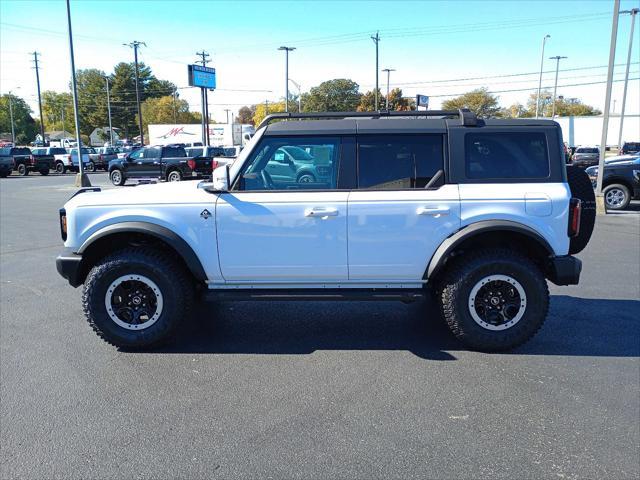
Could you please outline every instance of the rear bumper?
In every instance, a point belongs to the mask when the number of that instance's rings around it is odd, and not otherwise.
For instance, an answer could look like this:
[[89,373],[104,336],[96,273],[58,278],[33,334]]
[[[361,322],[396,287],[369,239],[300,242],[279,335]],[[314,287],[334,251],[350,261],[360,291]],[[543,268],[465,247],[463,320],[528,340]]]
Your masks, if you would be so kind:
[[549,263],[547,275],[550,281],[557,285],[575,285],[579,283],[582,266],[581,260],[575,257],[567,255],[569,256],[566,256],[553,257]]
[[56,257],[56,267],[59,274],[68,281],[71,286],[77,287],[83,283],[80,275],[81,271],[81,266],[82,256],[74,253],[71,249],[66,248]]

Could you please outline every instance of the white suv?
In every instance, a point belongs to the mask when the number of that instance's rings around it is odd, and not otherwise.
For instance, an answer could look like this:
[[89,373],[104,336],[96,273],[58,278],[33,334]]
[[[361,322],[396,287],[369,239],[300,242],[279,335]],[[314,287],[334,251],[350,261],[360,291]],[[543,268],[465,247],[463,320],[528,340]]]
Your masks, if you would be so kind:
[[[565,166],[559,124],[548,120],[480,120],[468,111],[453,111],[352,113],[277,114],[267,118],[234,164],[215,169],[212,181],[151,185],[104,191],[94,188],[79,191],[60,211],[61,230],[66,249],[57,259],[58,272],[73,286],[84,284],[83,305],[88,322],[101,337],[115,346],[130,348],[153,346],[168,339],[188,312],[198,290],[208,299],[372,299],[412,301],[434,291],[445,319],[455,335],[473,349],[504,350],[525,342],[541,327],[547,313],[549,296],[545,278],[559,285],[578,284],[582,263],[572,256],[586,246],[594,224],[593,191],[587,175]],[[305,152],[304,161],[294,161],[282,151]],[[301,168],[314,174],[301,177]],[[297,118],[305,121],[272,121]]]

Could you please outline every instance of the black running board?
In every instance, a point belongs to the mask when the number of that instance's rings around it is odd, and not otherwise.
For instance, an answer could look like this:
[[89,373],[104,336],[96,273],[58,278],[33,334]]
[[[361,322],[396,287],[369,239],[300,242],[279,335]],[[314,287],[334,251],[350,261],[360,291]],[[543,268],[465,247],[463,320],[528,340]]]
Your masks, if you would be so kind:
[[203,298],[208,301],[257,301],[261,300],[268,301],[345,301],[399,301],[410,303],[424,298],[426,292],[422,289],[357,289],[343,288],[341,289],[211,289],[204,292]]

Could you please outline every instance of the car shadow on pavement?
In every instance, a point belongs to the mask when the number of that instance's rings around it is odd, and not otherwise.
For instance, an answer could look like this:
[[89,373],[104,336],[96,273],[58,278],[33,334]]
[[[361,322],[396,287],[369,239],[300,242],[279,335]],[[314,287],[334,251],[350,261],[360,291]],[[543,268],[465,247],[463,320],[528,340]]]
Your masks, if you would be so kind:
[[[456,360],[455,352],[467,350],[464,345],[452,336],[432,303],[426,300],[407,305],[396,302],[241,302],[201,303],[196,306],[192,317],[170,345],[151,351],[161,353],[264,354],[305,355],[320,350],[404,350],[426,360]],[[640,357],[640,301],[589,299],[555,295],[551,297],[551,304],[548,318],[540,332],[529,342],[505,355],[540,355]]]

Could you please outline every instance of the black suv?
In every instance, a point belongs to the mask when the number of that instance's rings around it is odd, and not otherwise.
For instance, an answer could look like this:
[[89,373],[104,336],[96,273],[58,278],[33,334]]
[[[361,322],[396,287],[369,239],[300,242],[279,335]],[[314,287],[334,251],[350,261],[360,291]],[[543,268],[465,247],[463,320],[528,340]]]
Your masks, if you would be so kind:
[[624,142],[622,146],[619,150],[619,155],[627,155],[631,154],[640,153],[640,142]]
[[[627,208],[631,200],[636,200],[640,199],[640,156],[631,156],[606,163],[604,168],[603,185],[603,191],[606,208],[613,210],[621,210]],[[595,187],[596,185],[598,170],[598,165],[585,169]]]

